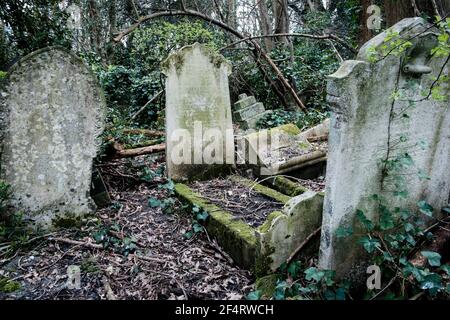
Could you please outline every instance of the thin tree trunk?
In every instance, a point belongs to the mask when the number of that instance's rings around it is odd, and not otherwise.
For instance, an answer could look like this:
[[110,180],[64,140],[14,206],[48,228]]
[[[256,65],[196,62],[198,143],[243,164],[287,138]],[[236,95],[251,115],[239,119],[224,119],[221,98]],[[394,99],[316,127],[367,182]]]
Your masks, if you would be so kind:
[[[272,21],[269,14],[266,0],[256,0],[258,5],[259,15],[260,27],[262,35],[267,35],[272,34]],[[267,52],[271,52],[273,48],[273,39],[271,38],[264,38],[264,42],[265,48]]]

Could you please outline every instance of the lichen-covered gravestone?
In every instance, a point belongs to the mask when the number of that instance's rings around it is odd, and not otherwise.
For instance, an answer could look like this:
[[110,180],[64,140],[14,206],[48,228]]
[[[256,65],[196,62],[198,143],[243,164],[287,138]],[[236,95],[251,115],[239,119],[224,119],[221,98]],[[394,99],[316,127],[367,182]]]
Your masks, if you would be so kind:
[[254,96],[248,96],[245,94],[239,95],[239,99],[234,105],[234,111],[233,113],[234,121],[239,124],[240,128],[244,130],[256,129],[258,121],[265,116],[273,112],[271,111],[266,111],[264,106],[262,102],[257,102]]
[[167,165],[169,178],[179,181],[205,178],[220,173],[228,166],[234,164],[234,142],[232,124],[231,104],[229,92],[228,77],[231,71],[231,66],[222,56],[199,44],[183,47],[179,52],[170,55],[163,65],[163,69],[166,76],[166,101]]
[[104,97],[95,77],[79,58],[61,48],[52,47],[37,51],[29,55],[12,67],[9,74],[9,80],[2,94],[0,114],[1,126],[1,178],[11,185],[12,191],[11,205],[15,211],[22,211],[33,226],[46,229],[78,220],[84,215],[93,212],[95,207],[89,195],[93,160],[97,153],[99,145],[98,137],[103,130],[105,103]]
[[[445,68],[445,58],[432,57],[431,51],[437,44],[437,30],[420,18],[410,18],[399,22],[390,30],[377,36],[362,47],[357,60],[346,61],[336,73],[330,76],[328,87],[328,99],[332,106],[331,128],[330,132],[326,191],[321,242],[320,263],[322,268],[336,270],[339,277],[350,276],[360,278],[366,271],[366,263],[358,236],[340,237],[337,232],[353,229],[356,235],[358,231],[355,217],[358,209],[373,221],[377,221],[377,202],[373,195],[385,197],[384,203],[393,211],[397,207],[419,212],[417,203],[423,200],[434,206],[436,215],[448,203],[450,188],[450,121],[449,102],[424,99],[422,92],[429,90],[434,80],[441,71],[448,76],[448,64]],[[410,39],[412,45],[403,52],[397,49],[396,54],[384,56],[383,51],[389,51],[390,44],[384,40],[397,33],[401,39]],[[377,63],[368,58],[378,52],[379,56]]]

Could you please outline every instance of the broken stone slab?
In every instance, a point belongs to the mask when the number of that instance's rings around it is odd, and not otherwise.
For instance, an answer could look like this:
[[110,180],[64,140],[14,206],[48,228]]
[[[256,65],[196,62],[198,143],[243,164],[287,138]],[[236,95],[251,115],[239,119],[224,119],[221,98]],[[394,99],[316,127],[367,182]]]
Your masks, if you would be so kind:
[[[356,236],[341,238],[337,236],[337,230],[354,226],[357,209],[363,211],[368,218],[376,221],[377,204],[369,198],[376,194],[383,197],[391,208],[405,208],[417,213],[417,202],[424,200],[436,209],[435,214],[447,203],[450,190],[450,117],[448,101],[438,101],[424,98],[421,93],[432,85],[445,63],[445,59],[431,56],[431,51],[437,44],[438,30],[421,18],[409,18],[403,20],[387,31],[382,33],[364,45],[358,55],[358,60],[345,61],[338,71],[329,77],[327,91],[332,110],[330,132],[326,191],[319,263],[321,268],[336,270],[338,278],[348,277],[358,280],[365,278],[368,260]],[[391,180],[383,174],[383,163],[406,153],[411,156],[414,163],[409,169],[409,173],[400,172],[409,193],[406,199],[394,196],[389,190],[394,189]],[[399,55],[390,55],[376,63],[370,63],[369,55],[384,46],[390,31],[398,32],[401,38],[410,39],[412,46]],[[404,61],[432,69],[430,74],[416,74],[404,69]],[[430,179],[422,179],[416,172],[421,172]],[[408,100],[416,101],[412,109]],[[449,74],[448,66],[442,72]],[[394,93],[402,96],[396,100]]]
[[289,124],[275,128],[252,133],[244,137],[246,160],[248,164],[257,166],[257,174],[263,176],[278,175],[291,172],[317,163],[326,161],[327,150],[326,147],[318,147],[312,144],[305,138],[301,136],[300,129],[293,124]]
[[266,111],[253,117],[247,119],[243,121],[239,122],[240,129],[245,130],[252,130],[258,127],[257,126],[257,125],[260,119],[265,117],[273,112],[274,111],[269,110],[267,111]]
[[234,104],[234,109],[235,111],[239,111],[248,107],[256,103],[257,103],[256,98],[253,96],[248,96],[245,94],[243,94],[239,96],[239,100]]
[[11,185],[12,195],[9,205],[15,210],[22,212],[33,228],[51,229],[64,223],[80,221],[82,217],[95,211],[95,205],[89,194],[91,184],[93,159],[97,154],[101,141],[98,137],[103,132],[106,106],[105,98],[95,75],[80,59],[65,49],[58,47],[51,47],[36,51],[23,58],[11,68],[0,104],[0,122],[1,167],[0,178]]
[[303,138],[308,139],[319,137],[328,137],[330,129],[330,119],[326,119],[325,121],[318,125],[303,132],[299,135]]
[[260,103],[255,103],[245,108],[240,110],[233,113],[235,121],[245,121],[251,118],[253,118],[265,112],[264,104]]
[[[307,191],[301,195],[293,198],[286,204],[282,212],[273,213],[268,219],[266,223],[257,230],[256,235],[258,243],[258,248],[261,256],[265,257],[267,263],[269,263],[270,270],[274,272],[282,265],[311,234],[321,226],[324,198],[324,194],[311,191]],[[311,253],[318,250],[319,246],[318,240],[314,244],[304,248],[301,253]]]
[[166,76],[166,148],[168,177],[176,181],[183,181],[197,179],[205,179],[227,170],[234,164],[234,144],[231,107],[229,91],[228,77],[231,72],[231,66],[224,57],[212,51],[205,46],[198,43],[185,47],[168,57],[162,65],[163,72]]

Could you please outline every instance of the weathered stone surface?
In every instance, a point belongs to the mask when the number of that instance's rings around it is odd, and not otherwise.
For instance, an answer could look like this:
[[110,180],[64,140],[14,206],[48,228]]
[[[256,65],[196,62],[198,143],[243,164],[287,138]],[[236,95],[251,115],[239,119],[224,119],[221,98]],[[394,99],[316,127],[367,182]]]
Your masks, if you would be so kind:
[[277,175],[290,172],[306,166],[317,161],[325,161],[327,152],[326,146],[316,145],[311,144],[302,136],[299,128],[292,124],[289,124],[268,130],[264,130],[245,136],[247,163],[258,166],[258,175]]
[[234,112],[234,116],[235,120],[240,121],[244,121],[259,115],[265,112],[264,104],[260,103],[255,103],[243,109]]
[[30,220],[35,227],[50,228],[57,224],[59,220],[79,220],[81,216],[93,212],[95,206],[89,195],[91,179],[91,171],[93,160],[97,153],[100,142],[97,138],[103,130],[105,103],[104,97],[95,77],[79,58],[60,48],[53,47],[40,50],[29,55],[16,64],[10,71],[8,83],[5,88],[0,111],[1,131],[0,140],[2,148],[1,157],[1,178],[11,185],[13,191],[11,205],[17,210],[23,211],[26,218]]
[[257,230],[256,234],[258,241],[258,245],[262,256],[268,255],[270,263],[270,269],[275,272],[305,240],[310,235],[321,225],[324,198],[323,194],[311,191],[307,191],[301,195],[293,198],[288,202],[282,212],[270,217],[266,223]]
[[[228,76],[231,72],[231,66],[223,57],[212,52],[207,48],[199,44],[183,47],[178,53],[170,55],[163,65],[163,69],[166,76],[166,121],[167,143],[167,164],[169,177],[178,181],[196,178],[203,178],[220,172],[227,165],[234,165],[234,144],[232,124],[231,104],[229,93]],[[214,145],[218,145],[214,153],[209,151]],[[183,159],[179,162],[180,154]],[[205,154],[209,156],[207,160]]]
[[[326,195],[323,216],[323,228],[321,241],[320,266],[325,269],[335,269],[339,277],[365,273],[365,261],[361,258],[362,250],[355,237],[339,238],[335,234],[339,227],[348,227],[354,224],[356,210],[362,210],[372,220],[376,215],[375,202],[368,199],[374,194],[383,195],[391,208],[400,207],[416,210],[418,201],[425,200],[438,210],[448,203],[450,187],[450,115],[448,102],[438,102],[431,99],[424,100],[421,92],[429,88],[442,68],[445,59],[431,57],[430,51],[437,43],[436,30],[420,18],[411,18],[402,21],[392,28],[405,38],[416,36],[412,41],[412,47],[400,55],[390,55],[377,63],[369,63],[367,58],[369,53],[383,45],[388,33],[382,33],[363,46],[356,61],[346,61],[336,73],[330,76],[328,87],[328,99],[332,106],[331,129],[330,129]],[[402,172],[409,193],[407,199],[396,198],[389,190],[393,189],[390,181],[383,174],[384,160],[392,160],[399,155],[409,153],[414,161],[413,167],[408,168],[408,172]],[[423,70],[431,68],[431,74],[417,74],[404,69],[404,60],[414,64]],[[421,180],[417,173],[419,170],[431,178],[428,180]],[[407,100],[417,100],[412,108]],[[399,99],[394,99],[394,93],[401,92]],[[444,75],[449,73],[448,66],[444,70]]]
[[239,96],[239,101],[237,101],[234,105],[234,110],[238,111],[243,109],[256,103],[257,102],[255,97],[253,96],[248,96],[245,94],[243,94]]

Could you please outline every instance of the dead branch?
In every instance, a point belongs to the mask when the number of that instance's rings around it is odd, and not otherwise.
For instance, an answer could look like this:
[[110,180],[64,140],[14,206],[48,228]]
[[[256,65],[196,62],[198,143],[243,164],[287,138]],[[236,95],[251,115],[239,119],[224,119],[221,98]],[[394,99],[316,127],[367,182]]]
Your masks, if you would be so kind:
[[118,158],[128,158],[133,157],[150,154],[161,152],[166,150],[166,146],[165,142],[161,144],[155,145],[141,148],[133,149],[120,150],[116,152],[115,157]]
[[96,244],[89,242],[78,241],[65,238],[60,238],[56,237],[56,238],[51,237],[47,238],[51,241],[67,244],[79,246],[81,246],[93,249],[103,249],[103,246],[98,244]]
[[[187,9],[185,10],[163,11],[140,17],[133,25],[119,33],[117,35],[114,39],[115,42],[119,42],[126,36],[131,33],[143,23],[156,18],[171,16],[189,16],[198,18],[204,20],[225,30],[240,39],[245,39],[246,37],[238,31],[224,23],[199,12]],[[280,80],[283,85],[292,96],[296,104],[302,111],[306,112],[306,107],[298,96],[296,92],[273,61],[259,45],[257,42],[251,39],[248,39],[244,41],[248,41],[255,49],[255,56],[256,60],[260,56],[267,62]]]
[[161,137],[165,135],[165,132],[146,129],[125,129],[121,132],[123,132],[123,134],[134,135],[141,135],[146,136],[151,138],[156,137]]
[[243,38],[238,41],[232,43],[220,49],[220,51],[227,49],[229,47],[237,45],[237,44],[251,40],[266,38],[283,37],[293,37],[306,38],[314,40],[330,40],[338,43],[349,50],[356,55],[357,50],[350,45],[345,41],[337,36],[333,34],[314,35],[310,34],[296,33],[277,33],[275,34],[254,36]]
[[131,120],[133,120],[140,114],[152,103],[161,96],[164,92],[164,90],[161,90],[154,96],[140,109],[131,117]]
[[317,229],[306,238],[297,248],[290,256],[287,260],[287,265],[289,265],[292,261],[303,249],[309,242],[321,232],[321,227],[320,227]]

